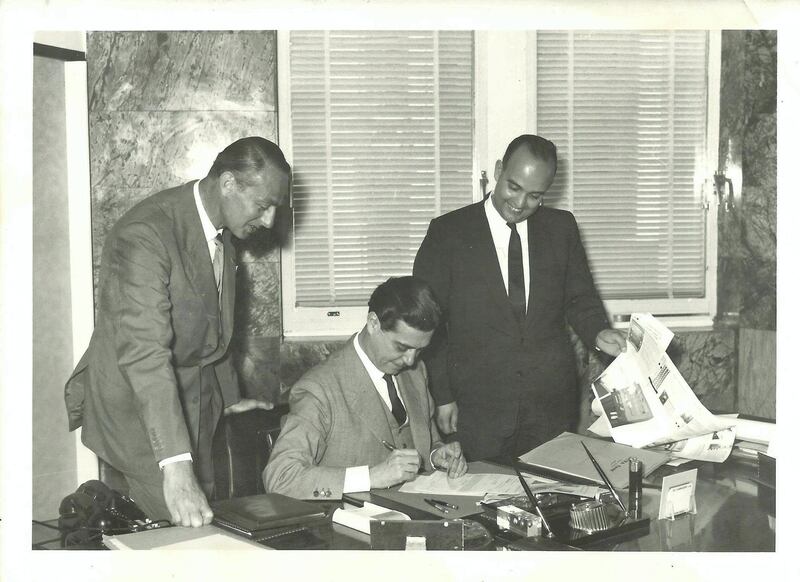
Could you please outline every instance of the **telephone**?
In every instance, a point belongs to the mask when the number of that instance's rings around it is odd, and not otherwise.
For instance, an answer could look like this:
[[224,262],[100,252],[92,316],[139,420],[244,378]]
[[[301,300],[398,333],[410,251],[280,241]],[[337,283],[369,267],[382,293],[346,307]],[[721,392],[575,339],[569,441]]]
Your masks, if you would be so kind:
[[68,495],[61,501],[59,509],[59,528],[61,532],[61,546],[68,547],[101,540],[103,534],[114,534],[129,533],[163,526],[166,522],[152,522],[131,498],[110,488],[99,480],[89,480],[79,486],[75,493]]

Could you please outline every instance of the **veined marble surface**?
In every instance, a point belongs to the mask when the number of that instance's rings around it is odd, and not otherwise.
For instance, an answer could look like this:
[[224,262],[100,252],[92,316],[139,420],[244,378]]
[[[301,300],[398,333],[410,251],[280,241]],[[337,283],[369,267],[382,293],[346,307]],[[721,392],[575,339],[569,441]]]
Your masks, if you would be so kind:
[[276,37],[274,31],[161,31],[157,32],[89,32],[87,45],[88,79],[90,110],[98,111],[276,111]]
[[218,153],[235,140],[252,135],[258,135],[274,140],[277,132],[275,112],[187,111],[143,111],[109,112],[91,110],[90,115],[90,150],[92,187],[146,188],[155,191],[174,186],[205,176]]

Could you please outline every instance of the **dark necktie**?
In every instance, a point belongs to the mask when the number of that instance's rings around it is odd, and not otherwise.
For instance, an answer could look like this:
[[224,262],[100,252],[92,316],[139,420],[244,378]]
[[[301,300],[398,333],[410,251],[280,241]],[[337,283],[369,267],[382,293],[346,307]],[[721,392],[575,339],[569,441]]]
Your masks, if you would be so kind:
[[223,248],[222,235],[218,234],[214,240],[215,246],[215,250],[212,263],[216,285],[217,285],[218,297],[221,298],[222,286],[223,264],[224,253]]
[[391,411],[399,426],[401,426],[405,423],[407,415],[404,407],[398,395],[391,375],[385,374],[383,377],[387,385],[389,397],[391,404]]
[[506,223],[511,230],[511,234],[508,247],[508,294],[512,307],[513,312],[519,321],[524,321],[526,310],[526,303],[522,253],[521,242],[515,223]]

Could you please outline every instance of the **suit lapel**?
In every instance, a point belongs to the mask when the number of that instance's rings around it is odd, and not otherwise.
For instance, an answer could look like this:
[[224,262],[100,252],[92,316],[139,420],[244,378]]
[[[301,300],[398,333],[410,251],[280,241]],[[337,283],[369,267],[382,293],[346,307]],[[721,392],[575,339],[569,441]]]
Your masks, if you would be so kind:
[[208,250],[208,245],[205,238],[193,194],[193,181],[182,187],[175,208],[176,213],[175,220],[178,241],[180,241],[185,272],[197,294],[202,297],[206,314],[210,317],[219,317],[219,300],[211,261]]
[[415,446],[420,453],[426,456],[429,452],[430,446],[430,420],[427,416],[421,402],[416,396],[420,391],[414,389],[414,372],[410,370],[406,370],[395,377],[397,385],[406,409],[409,420],[409,425]]
[[485,266],[481,269],[491,300],[495,303],[506,322],[500,322],[499,329],[506,329],[509,324],[516,321],[512,309],[505,287],[494,243],[485,210],[482,202],[473,206],[476,210],[472,217],[472,223],[466,231],[471,234],[470,249],[474,256],[475,264]]
[[386,440],[388,442],[392,442],[392,435],[386,419],[383,402],[378,394],[372,381],[363,364],[356,353],[353,343],[355,339],[355,334],[344,349],[343,357],[345,358],[343,369],[351,371],[350,381],[345,383],[342,389],[346,400],[350,409],[361,418],[364,424],[374,435],[378,441]]
[[534,318],[534,312],[538,306],[536,300],[536,295],[535,291],[539,281],[546,275],[541,269],[546,263],[546,258],[550,250],[550,240],[546,232],[547,227],[545,221],[541,219],[541,214],[540,210],[528,219],[528,246],[530,281],[526,319],[526,325],[530,325]]
[[236,273],[237,269],[235,257],[236,250],[233,244],[231,232],[226,229],[223,233],[224,263],[223,273],[222,296],[220,302],[221,328],[221,344],[226,347],[230,340],[232,334],[234,317],[235,295]]

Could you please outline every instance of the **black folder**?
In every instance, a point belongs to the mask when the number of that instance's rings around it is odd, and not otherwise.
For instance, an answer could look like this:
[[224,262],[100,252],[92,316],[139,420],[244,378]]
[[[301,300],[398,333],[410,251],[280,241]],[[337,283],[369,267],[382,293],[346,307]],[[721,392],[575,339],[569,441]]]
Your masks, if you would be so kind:
[[214,515],[214,524],[244,536],[252,538],[267,530],[292,525],[303,526],[324,521],[327,517],[326,513],[321,506],[274,493],[263,494],[218,501],[211,504]]

